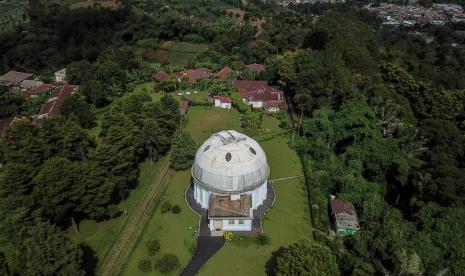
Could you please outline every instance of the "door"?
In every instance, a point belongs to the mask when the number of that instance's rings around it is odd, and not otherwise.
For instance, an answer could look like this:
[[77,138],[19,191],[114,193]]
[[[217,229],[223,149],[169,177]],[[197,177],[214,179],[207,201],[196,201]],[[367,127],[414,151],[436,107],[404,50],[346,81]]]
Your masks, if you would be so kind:
[[213,223],[213,225],[216,231],[221,231],[223,226],[223,220],[214,220]]

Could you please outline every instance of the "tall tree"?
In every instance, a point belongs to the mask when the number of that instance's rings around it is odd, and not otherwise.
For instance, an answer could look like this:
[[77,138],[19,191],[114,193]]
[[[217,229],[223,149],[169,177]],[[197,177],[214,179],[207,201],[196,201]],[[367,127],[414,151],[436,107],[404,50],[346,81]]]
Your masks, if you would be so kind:
[[64,276],[73,275],[84,275],[82,256],[82,250],[62,232],[58,230],[47,222],[42,222],[30,227],[23,228],[20,234],[22,238],[17,250],[15,269],[21,275],[45,275],[49,276],[56,275]]
[[175,133],[172,141],[171,160],[171,165],[174,169],[178,170],[185,169],[189,168],[192,164],[195,156],[196,151],[196,147],[195,143],[192,138],[188,132],[181,129],[178,129]]

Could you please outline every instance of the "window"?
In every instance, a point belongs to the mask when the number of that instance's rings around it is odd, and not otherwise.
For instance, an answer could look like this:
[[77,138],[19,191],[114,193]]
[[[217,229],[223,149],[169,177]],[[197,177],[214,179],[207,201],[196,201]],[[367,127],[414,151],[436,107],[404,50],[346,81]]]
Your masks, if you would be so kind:
[[210,147],[210,145],[208,145],[204,148],[203,152],[206,152]]
[[228,220],[228,225],[235,225],[235,220]]
[[251,147],[249,147],[249,151],[250,150],[252,154],[256,155],[256,151]]
[[226,161],[227,162],[231,161],[232,156],[231,153],[228,152],[225,157]]
[[239,225],[243,226],[244,224],[244,220],[238,220],[238,225]]

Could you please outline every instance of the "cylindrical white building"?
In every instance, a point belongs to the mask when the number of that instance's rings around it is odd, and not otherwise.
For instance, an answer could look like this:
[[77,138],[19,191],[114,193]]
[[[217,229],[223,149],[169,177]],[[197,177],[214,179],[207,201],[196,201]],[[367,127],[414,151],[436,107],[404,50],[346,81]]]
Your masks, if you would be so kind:
[[[267,180],[270,172],[265,153],[259,144],[251,138],[234,130],[220,131],[207,139],[197,151],[192,171],[194,191],[194,199],[205,209],[209,209],[209,218],[217,220],[219,217],[225,220],[225,224],[235,227],[220,227],[224,230],[234,231],[240,225],[245,228],[246,224],[243,220],[252,219],[252,211],[262,204],[267,195]],[[244,211],[247,206],[251,208],[248,212]],[[239,227],[238,230],[245,230]]]

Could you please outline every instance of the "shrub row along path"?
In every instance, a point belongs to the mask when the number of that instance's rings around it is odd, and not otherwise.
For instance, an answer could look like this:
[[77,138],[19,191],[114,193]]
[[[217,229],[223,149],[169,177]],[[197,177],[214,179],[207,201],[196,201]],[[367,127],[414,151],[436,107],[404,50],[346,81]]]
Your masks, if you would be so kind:
[[104,258],[102,264],[99,275],[108,276],[118,275],[122,267],[127,260],[137,242],[140,235],[151,216],[152,212],[165,189],[169,181],[165,181],[170,170],[169,167],[169,158],[165,157],[160,170],[151,186],[134,208],[132,214],[128,214],[129,218],[121,233],[119,238]]

